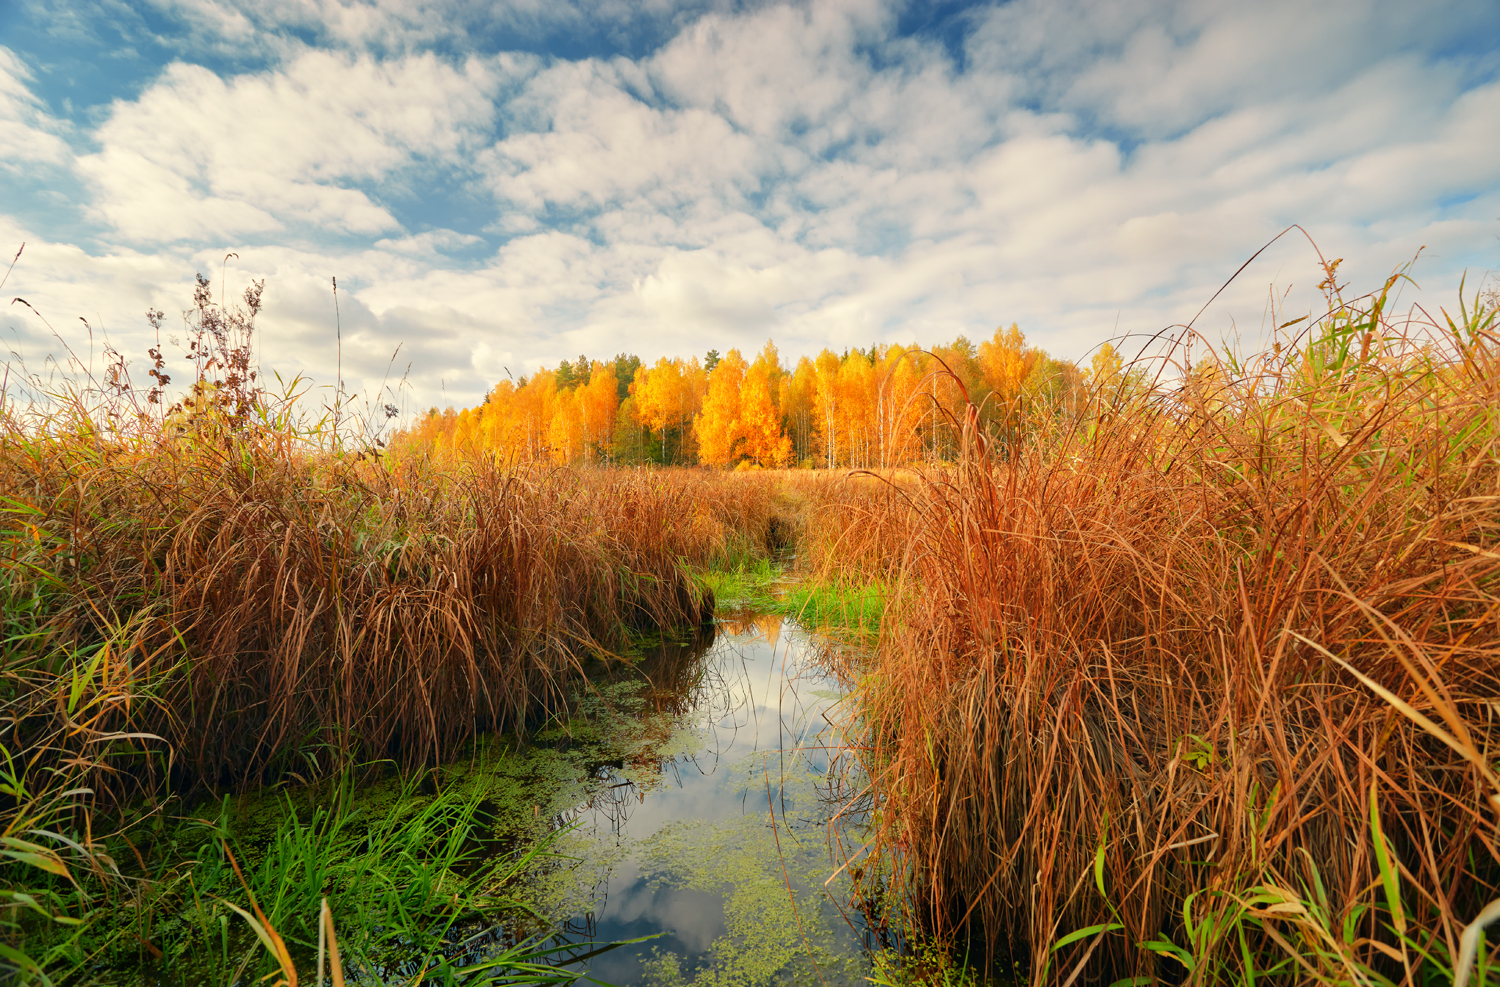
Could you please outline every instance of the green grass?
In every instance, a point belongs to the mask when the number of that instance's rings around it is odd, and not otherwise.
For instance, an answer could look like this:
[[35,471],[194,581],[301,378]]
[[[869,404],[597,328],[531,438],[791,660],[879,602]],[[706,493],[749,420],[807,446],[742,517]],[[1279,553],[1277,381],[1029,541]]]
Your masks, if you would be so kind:
[[[598,949],[587,943],[556,944],[539,889],[552,873],[571,865],[551,850],[567,833],[554,827],[595,792],[594,765],[630,758],[659,743],[635,666],[695,665],[674,655],[690,645],[662,642],[633,658],[623,681],[594,683],[575,699],[572,716],[540,725],[523,740],[513,735],[482,737],[462,758],[437,769],[382,776],[377,765],[312,784],[270,788],[194,805],[146,798],[130,807],[122,832],[97,836],[90,849],[99,859],[120,862],[118,880],[104,881],[74,867],[78,884],[15,860],[0,860],[0,881],[23,888],[40,902],[56,904],[70,923],[53,923],[32,912],[12,930],[33,967],[23,983],[226,984],[298,970],[306,983],[314,971],[326,901],[347,974],[400,968],[402,984],[419,975],[434,984],[572,983],[577,974],[555,967]],[[511,942],[495,944],[497,926]]]
[[774,609],[776,602],[772,587],[783,575],[782,569],[765,557],[742,560],[732,567],[715,569],[697,574],[697,578],[701,585],[713,592],[717,608],[722,611],[731,611],[752,609],[765,611]]
[[792,618],[808,628],[826,631],[851,633],[864,639],[878,636],[889,590],[883,583],[875,582],[859,585],[809,582],[791,588],[770,606],[773,611]]
[[[292,964],[305,970],[315,966],[323,901],[328,902],[346,969],[350,972],[394,967],[447,974],[451,983],[466,982],[452,960],[463,953],[463,929],[487,929],[497,921],[535,928],[539,924],[516,891],[561,831],[538,839],[515,840],[509,853],[495,845],[495,833],[504,827],[483,791],[461,785],[423,795],[424,774],[372,786],[348,776],[296,792],[209,803],[205,813],[170,819],[154,814],[111,848],[125,860],[125,885],[62,935],[34,925],[29,951],[47,956],[53,975],[130,979],[139,972],[144,982],[227,983],[286,969],[259,938],[265,928],[276,931]],[[545,965],[539,941],[523,937],[517,947],[488,957],[468,972],[493,977],[518,964]],[[568,983],[575,975],[554,970]]]
[[875,968],[869,981],[877,987],[988,987],[1000,982],[984,975],[976,965],[970,965],[966,957],[958,955],[951,945],[918,936],[903,956],[884,952],[877,956]]
[[813,578],[791,584],[783,567],[764,557],[730,569],[702,572],[697,575],[700,584],[713,592],[719,612],[733,613],[747,611],[778,614],[792,619],[810,629],[873,638],[879,633],[888,594],[888,587],[882,582],[829,581]]

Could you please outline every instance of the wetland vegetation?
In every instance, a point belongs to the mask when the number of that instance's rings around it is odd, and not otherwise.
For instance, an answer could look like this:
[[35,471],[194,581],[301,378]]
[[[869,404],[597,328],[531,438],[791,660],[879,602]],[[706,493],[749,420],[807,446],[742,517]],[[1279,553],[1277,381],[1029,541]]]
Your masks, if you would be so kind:
[[[1186,333],[1131,366],[1106,361],[1071,380],[1066,402],[990,352],[1012,391],[930,355],[888,423],[900,441],[877,428],[839,454],[840,417],[796,435],[814,462],[870,470],[625,469],[441,442],[414,426],[384,446],[368,420],[354,446],[339,411],[305,418],[301,381],[271,393],[256,376],[250,348],[261,288],[222,308],[201,279],[190,323],[195,380],[171,404],[157,352],[150,387],[135,388],[121,357],[96,379],[8,392],[0,405],[0,745],[0,957],[20,982],[154,984],[283,982],[450,983],[903,983],[1500,983],[1492,927],[1500,915],[1500,347],[1493,304],[1471,294],[1437,317],[1391,315],[1399,274],[1370,296],[1349,296],[1328,263],[1324,316],[1284,321],[1263,353],[1224,352]],[[752,467],[761,437],[702,432]]]

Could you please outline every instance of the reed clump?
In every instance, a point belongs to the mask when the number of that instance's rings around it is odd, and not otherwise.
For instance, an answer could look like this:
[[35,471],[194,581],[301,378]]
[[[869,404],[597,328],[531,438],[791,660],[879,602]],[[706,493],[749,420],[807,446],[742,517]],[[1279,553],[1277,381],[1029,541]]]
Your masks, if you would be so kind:
[[650,536],[670,543],[688,566],[701,570],[730,571],[793,552],[805,533],[811,506],[819,501],[828,482],[826,477],[796,485],[791,471],[743,471],[731,473],[687,468],[603,470],[594,473],[601,481],[645,485],[671,491],[679,511],[662,530],[650,532]]
[[430,477],[326,456],[281,454],[250,442],[228,448],[174,440],[141,454],[87,436],[27,435],[13,431],[0,441],[0,483],[11,492],[5,511],[10,593],[31,599],[32,637],[6,662],[19,736],[50,728],[59,689],[118,693],[98,732],[155,734],[173,751],[165,769],[215,787],[241,785],[292,770],[309,777],[361,757],[392,757],[409,764],[439,762],[479,731],[524,727],[527,718],[556,708],[581,653],[622,651],[632,630],[699,624],[711,617],[712,601],[697,588],[684,565],[729,539],[718,516],[681,526],[702,510],[685,486],[657,476],[476,467]]
[[186,321],[195,378],[171,405],[165,360],[153,349],[150,387],[133,386],[126,360],[111,349],[99,376],[75,361],[75,376],[51,384],[20,372],[0,401],[0,585],[5,605],[3,688],[6,751],[39,765],[89,765],[96,797],[121,799],[170,781],[175,789],[241,787],[288,775],[312,779],[362,759],[391,758],[407,765],[437,763],[480,731],[514,729],[557,710],[582,655],[620,653],[634,631],[702,624],[713,604],[689,572],[738,555],[768,554],[791,538],[795,514],[769,481],[737,483],[678,471],[577,470],[394,456],[381,451],[368,422],[351,424],[344,398],[309,419],[302,377],[272,393],[258,377],[252,343],[263,285],[253,283],[240,306],[219,305],[201,276]]
[[[906,554],[911,533],[905,514],[911,492],[916,486],[916,474],[906,470],[857,471],[834,478],[807,472],[793,478],[793,483],[803,476],[819,478],[801,481],[806,484],[819,483],[818,495],[809,501],[809,520],[798,549],[803,568],[820,582],[858,586],[888,578],[894,565]],[[927,476],[937,476],[936,471],[929,470]]]
[[887,528],[906,531],[877,655],[864,674],[860,706],[880,806],[880,844],[908,878],[910,916],[933,931],[980,936],[997,959],[1019,960],[1033,983],[1187,982],[1380,983],[1454,977],[1500,890],[1500,347],[1494,311],[1481,305],[1420,325],[1386,311],[1395,277],[1379,293],[1349,302],[1330,289],[1331,311],[1301,336],[1283,335],[1260,356],[1187,362],[1153,388],[1123,379],[1097,393],[1092,415],[1018,454],[1001,455],[962,422],[962,455],[953,467],[919,473],[887,502]]
[[163,359],[152,351],[152,386],[136,388],[117,352],[99,378],[75,362],[75,376],[52,385],[17,372],[23,386],[0,392],[0,968],[17,968],[39,982],[86,958],[80,944],[116,901],[135,901],[142,876],[119,848],[133,845],[168,793],[186,799],[279,781],[311,782],[384,761],[414,770],[447,761],[484,731],[522,731],[562,711],[580,689],[583,665],[623,655],[639,632],[699,627],[712,620],[714,602],[692,573],[736,556],[770,554],[796,529],[795,509],[766,482],[735,483],[678,472],[563,469],[389,455],[367,422],[350,425],[342,402],[309,417],[301,378],[274,394],[259,386],[250,343],[261,287],[253,285],[240,309],[219,308],[201,277],[188,318],[196,380],[170,405]]

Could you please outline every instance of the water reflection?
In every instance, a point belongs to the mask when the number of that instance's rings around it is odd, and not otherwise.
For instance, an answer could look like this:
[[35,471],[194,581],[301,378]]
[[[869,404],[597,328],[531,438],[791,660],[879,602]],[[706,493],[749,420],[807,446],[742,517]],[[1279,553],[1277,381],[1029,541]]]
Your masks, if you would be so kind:
[[[633,675],[602,684],[581,702],[581,717],[562,734],[537,738],[518,803],[546,807],[557,823],[576,822],[558,849],[576,860],[541,877],[535,892],[541,911],[577,941],[621,940],[660,933],[659,939],[596,956],[576,968],[614,984],[862,983],[869,970],[863,924],[844,915],[851,892],[847,870],[824,886],[840,863],[832,845],[858,846],[862,813],[845,811],[861,784],[832,724],[841,692],[816,639],[773,615],[720,622],[717,638],[706,649],[668,642],[641,657]],[[581,765],[588,776],[569,804],[548,786],[561,775],[547,759],[586,749],[597,759]]]

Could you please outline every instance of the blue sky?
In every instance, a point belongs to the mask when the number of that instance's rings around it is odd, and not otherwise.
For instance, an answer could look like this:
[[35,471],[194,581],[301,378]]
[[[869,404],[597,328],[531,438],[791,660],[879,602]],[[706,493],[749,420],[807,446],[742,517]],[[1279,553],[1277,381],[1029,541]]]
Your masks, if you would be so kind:
[[[194,271],[221,273],[230,288],[268,279],[261,351],[265,364],[329,380],[335,355],[330,275],[339,277],[346,375],[357,385],[378,385],[398,344],[412,405],[473,403],[497,379],[578,355],[682,355],[776,340],[785,358],[877,342],[939,342],[1018,321],[1032,342],[1074,359],[1114,333],[1149,332],[1191,317],[1241,262],[1288,224],[1302,223],[1357,287],[1370,287],[1425,245],[1406,303],[1451,304],[1461,272],[1484,275],[1500,258],[1500,6],[1492,2],[1119,2],[901,3],[872,0],[796,3],[456,3],[445,0],[97,0],[0,2],[0,253],[28,245],[4,292],[27,298],[78,353],[88,349],[78,316],[106,329],[121,352],[141,359],[150,340],[143,311],[186,308]],[[1259,332],[1272,294],[1298,315],[1309,308],[1320,273],[1307,241],[1287,237],[1250,268],[1199,322],[1210,335]],[[61,345],[29,310],[8,306],[0,334],[34,369]]]

